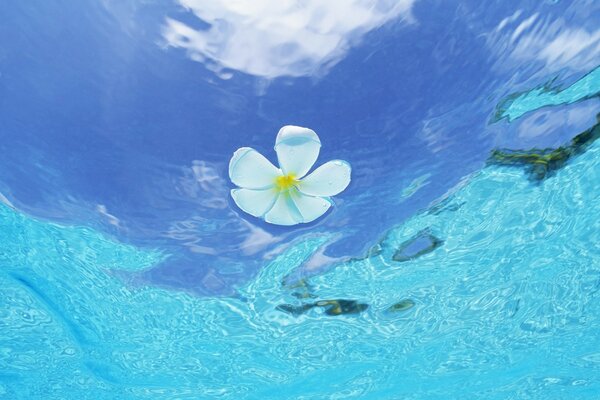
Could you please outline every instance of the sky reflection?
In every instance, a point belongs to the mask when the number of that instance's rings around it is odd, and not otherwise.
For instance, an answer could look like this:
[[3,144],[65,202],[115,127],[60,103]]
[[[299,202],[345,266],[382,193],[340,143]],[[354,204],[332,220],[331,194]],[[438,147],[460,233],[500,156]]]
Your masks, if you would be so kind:
[[410,11],[414,0],[332,0],[328,1],[314,0],[299,2],[292,0],[258,0],[254,1],[208,0],[178,0],[181,6],[193,13],[206,25],[198,29],[173,18],[166,18],[163,34],[168,46],[185,49],[191,59],[201,62],[224,78],[232,77],[226,70],[233,70],[256,76],[270,79],[287,76],[292,77],[322,75],[341,60],[353,45],[357,45],[363,35],[391,20],[400,18],[411,20]]
[[[539,2],[483,3],[471,0],[455,4],[444,1],[315,1],[300,2],[182,0],[173,4],[138,1],[65,2],[61,8],[40,0],[17,4],[0,3],[4,23],[0,27],[0,150],[0,199],[40,218],[91,226],[115,236],[118,240],[162,250],[170,255],[163,264],[132,278],[200,294],[230,294],[291,242],[305,236],[324,234],[331,238],[310,268],[325,268],[328,261],[363,255],[387,230],[435,201],[484,165],[491,149],[500,146],[520,148],[563,143],[589,125],[598,110],[597,92],[590,92],[569,108],[560,102],[511,121],[495,121],[497,106],[506,98],[551,84],[565,89],[595,68],[600,61],[599,34],[600,2]],[[353,167],[353,183],[335,199],[337,206],[321,221],[293,228],[274,227],[239,212],[229,197],[227,163],[235,149],[249,145],[274,161],[273,140],[280,127],[287,124],[311,127],[324,143],[318,163],[335,158],[347,160]]]

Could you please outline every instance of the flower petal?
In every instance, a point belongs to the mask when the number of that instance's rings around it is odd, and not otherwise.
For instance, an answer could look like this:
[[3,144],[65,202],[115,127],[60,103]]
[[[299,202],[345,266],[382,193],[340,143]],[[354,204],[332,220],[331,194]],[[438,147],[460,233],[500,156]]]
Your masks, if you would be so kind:
[[274,186],[275,179],[282,174],[276,167],[257,151],[251,148],[245,147],[237,150],[233,155],[229,164],[229,175],[232,182],[238,186],[249,189],[265,189]]
[[280,167],[285,175],[293,174],[296,179],[302,178],[310,169],[314,164],[318,156],[321,144],[317,134],[310,129],[291,125],[280,129],[276,139],[275,149],[277,154]]
[[333,204],[331,200],[327,198],[310,196],[303,194],[294,188],[290,190],[290,194],[298,210],[302,216],[304,223],[312,222],[324,214]]
[[279,225],[294,225],[303,222],[303,218],[293,201],[289,193],[290,192],[281,192],[272,208],[265,214],[264,219],[266,222]]
[[333,196],[340,193],[349,185],[351,178],[351,169],[350,164],[345,161],[339,160],[334,160],[326,163],[319,167],[297,184],[298,189],[304,194],[314,196]]
[[273,188],[264,190],[240,189],[235,189],[231,190],[231,195],[238,207],[247,213],[256,217],[261,217],[273,207],[278,195],[278,191]]

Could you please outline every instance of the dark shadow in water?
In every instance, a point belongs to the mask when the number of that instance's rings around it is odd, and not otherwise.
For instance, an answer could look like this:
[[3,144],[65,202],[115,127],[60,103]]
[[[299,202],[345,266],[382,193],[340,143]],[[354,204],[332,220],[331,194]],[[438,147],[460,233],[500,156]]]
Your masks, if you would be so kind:
[[288,304],[284,304],[277,306],[278,310],[288,313],[294,316],[299,316],[316,307],[320,307],[324,309],[325,314],[332,316],[346,315],[359,314],[368,309],[369,305],[364,303],[361,303],[355,300],[339,299],[334,299],[332,300],[322,300],[311,303],[299,305],[297,306]]
[[[24,287],[34,298],[40,302],[43,306],[52,316],[52,318],[61,323],[71,337],[81,349],[87,350],[88,355],[92,353],[95,346],[78,324],[67,317],[67,313],[58,306],[43,290],[38,283],[34,283],[27,277],[13,273],[8,273],[9,276]],[[86,360],[83,364],[95,376],[111,384],[118,384],[123,383],[117,379],[111,371],[112,366],[104,362],[96,360]],[[10,375],[4,375],[0,373],[0,381],[6,377],[10,378]]]
[[[369,305],[356,300],[342,299],[330,299],[326,300],[320,300],[307,303],[301,303],[296,305],[290,304],[282,304],[276,307],[277,310],[284,312],[297,317],[317,307],[323,308],[326,315],[333,316],[359,314],[368,309]],[[300,300],[315,299],[317,296],[313,294],[313,290],[309,283],[305,279],[301,279],[290,286],[284,284],[284,288],[293,290],[292,295]],[[410,299],[404,299],[393,304],[385,310],[386,312],[393,313],[406,311],[415,306],[415,302]]]
[[413,260],[421,256],[432,252],[443,244],[443,241],[432,234],[427,229],[420,232],[411,238],[401,244],[395,252],[392,258],[394,261],[403,262]]
[[394,304],[387,309],[388,312],[400,312],[408,310],[415,306],[415,302],[413,300],[409,299],[404,299]]
[[[326,315],[332,316],[347,315],[354,315],[359,314],[368,309],[369,305],[365,303],[361,303],[355,300],[341,299],[337,299],[333,300],[322,300],[311,303],[299,304],[300,305],[282,304],[276,307],[277,310],[284,312],[297,317],[311,310],[316,307],[323,307]],[[403,299],[403,300],[396,302],[386,309],[386,312],[391,313],[395,313],[407,311],[415,306],[415,302],[410,299]]]
[[[342,299],[332,299],[304,302],[310,299],[318,298],[306,277],[295,280],[289,276],[283,279],[282,286],[285,290],[291,291],[291,295],[299,299],[299,304],[280,304],[276,309],[294,316],[300,316],[317,307],[323,307],[325,314],[331,316],[359,314],[368,309],[369,305],[356,300]],[[429,229],[424,229],[395,248],[392,260],[396,262],[405,262],[430,253],[442,245],[444,241],[433,235]],[[381,241],[369,249],[364,257],[351,259],[347,262],[359,261],[374,257],[381,256],[389,245],[385,243],[388,238],[387,234]],[[394,303],[385,310],[388,313],[404,312],[414,307],[416,302],[407,298]]]
[[35,284],[28,279],[20,275],[12,273],[8,273],[11,277],[29,291],[39,302],[43,304],[48,312],[58,321],[62,322],[63,326],[67,328],[70,333],[72,338],[81,346],[90,344],[89,340],[77,324],[65,317],[66,313],[62,310]]
[[573,157],[584,152],[588,147],[600,137],[600,113],[597,116],[597,122],[594,126],[574,137],[569,144],[553,149],[540,149],[522,150],[500,149],[493,150],[487,164],[490,165],[516,166],[525,168],[531,180],[535,182],[540,182],[550,176],[557,170],[561,168]]
[[[574,137],[568,144],[555,149],[511,150],[494,150],[487,165],[500,165],[524,167],[534,181],[541,181],[563,166],[572,158],[582,153],[594,142],[600,137],[600,114],[597,114],[597,124]],[[370,306],[357,300],[339,299],[333,300],[320,300],[296,305],[284,304],[277,306],[277,310],[296,316],[302,315],[316,307],[324,307],[326,315],[334,316],[352,314],[360,314]],[[393,246],[394,252],[391,259],[396,262],[406,262],[430,253],[443,245],[444,241],[431,233],[427,227],[397,246]],[[307,279],[300,279],[289,285],[284,278],[283,287],[292,291],[292,295],[301,301],[317,298]],[[388,234],[378,243],[369,249],[364,257],[354,258],[348,261],[359,261],[383,255],[390,244],[386,243]],[[385,310],[389,313],[403,312],[413,308],[416,302],[407,298],[393,304]],[[455,211],[463,205],[451,203],[449,197],[433,208],[429,209],[430,214],[438,214],[443,210]],[[517,304],[515,312],[519,309]]]
[[[431,233],[428,229],[424,229],[398,246],[392,258],[393,261],[400,262],[408,261],[429,253],[443,245],[444,241]],[[380,241],[380,242],[371,247],[363,257],[358,257],[350,259],[350,261],[362,261],[374,257],[380,256],[383,252],[387,235]],[[460,208],[461,204],[456,209]]]

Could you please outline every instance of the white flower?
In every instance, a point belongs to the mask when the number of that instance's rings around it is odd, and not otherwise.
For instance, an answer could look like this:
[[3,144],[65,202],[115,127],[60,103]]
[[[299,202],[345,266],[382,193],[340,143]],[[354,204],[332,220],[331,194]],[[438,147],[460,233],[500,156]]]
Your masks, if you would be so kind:
[[323,215],[333,204],[331,197],[341,192],[350,184],[351,168],[348,162],[337,160],[327,162],[305,177],[317,159],[321,144],[316,132],[306,128],[294,126],[283,126],[277,135],[275,149],[281,169],[277,168],[256,150],[246,147],[238,149],[233,155],[229,165],[229,173],[231,181],[240,188],[231,190],[231,196],[240,209],[256,217],[262,218],[267,222],[279,225],[292,225],[311,222]]

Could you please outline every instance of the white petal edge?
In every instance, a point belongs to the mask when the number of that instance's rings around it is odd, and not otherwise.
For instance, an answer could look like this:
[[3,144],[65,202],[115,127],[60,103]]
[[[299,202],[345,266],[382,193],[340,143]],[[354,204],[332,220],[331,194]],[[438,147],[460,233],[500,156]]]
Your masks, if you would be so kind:
[[265,221],[272,224],[289,226],[298,224],[303,222],[303,218],[297,208],[288,192],[281,192],[278,197],[273,206],[264,216]]
[[313,221],[325,214],[332,205],[332,201],[328,198],[324,197],[317,197],[304,195],[296,189],[290,190],[290,194],[298,210],[302,216],[304,223],[308,223]]
[[239,187],[250,189],[264,189],[273,187],[277,177],[281,175],[281,171],[256,150],[248,147],[244,147],[235,151],[229,163],[229,175],[232,182]]
[[272,188],[272,189],[261,190],[245,189],[235,189],[231,190],[231,196],[238,207],[245,212],[256,217],[261,217],[271,210],[278,196],[278,191]]
[[304,194],[312,196],[333,196],[345,190],[351,181],[351,168],[350,164],[342,160],[332,160],[320,166],[310,174],[300,181],[297,185],[298,189]]
[[307,173],[317,160],[320,151],[321,143],[316,133],[312,129],[289,125],[281,128],[277,135],[275,147],[280,167],[284,174],[293,174],[296,179],[300,179]]

